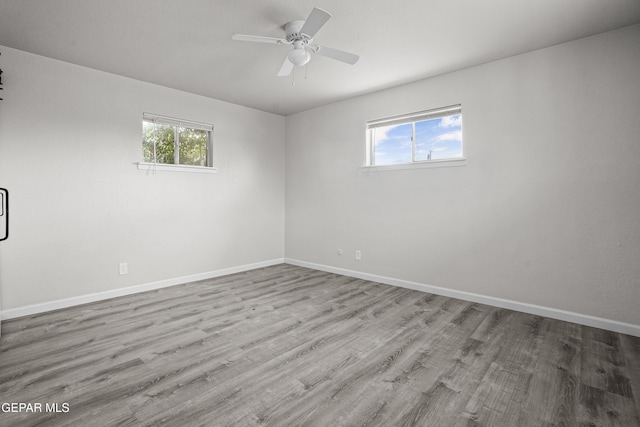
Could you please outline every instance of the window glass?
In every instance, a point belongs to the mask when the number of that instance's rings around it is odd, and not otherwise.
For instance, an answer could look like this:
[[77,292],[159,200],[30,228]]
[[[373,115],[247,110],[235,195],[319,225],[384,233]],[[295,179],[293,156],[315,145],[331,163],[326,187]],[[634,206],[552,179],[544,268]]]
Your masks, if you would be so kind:
[[462,132],[462,114],[460,105],[446,107],[375,120],[367,123],[368,134],[367,141],[367,166],[373,166],[405,164],[453,159],[463,159]]
[[415,122],[415,137],[416,141],[415,152],[415,160],[417,161],[449,159],[462,157],[462,139],[461,114],[423,121]]
[[376,165],[385,164],[390,164],[407,163],[412,161],[412,124],[402,124],[400,125],[394,125],[376,128],[373,130],[374,136],[374,150],[375,158],[374,160]]
[[144,113],[143,118],[142,140],[143,162],[152,163],[211,167],[211,134],[213,129],[212,125],[171,118],[148,113]]
[[[157,124],[145,121],[143,123],[143,157],[145,162],[171,164],[175,163],[174,149],[175,143],[175,134],[174,127],[170,125]],[[154,149],[154,141],[155,143],[155,152]]]
[[188,165],[193,165],[206,166],[207,158],[207,131],[182,127],[178,128],[179,154],[179,164]]

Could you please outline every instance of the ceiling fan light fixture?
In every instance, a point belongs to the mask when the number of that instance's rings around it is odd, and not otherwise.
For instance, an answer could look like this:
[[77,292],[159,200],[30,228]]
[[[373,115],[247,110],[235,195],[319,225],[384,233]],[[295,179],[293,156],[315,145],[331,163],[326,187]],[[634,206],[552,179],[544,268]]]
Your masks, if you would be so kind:
[[311,57],[308,51],[303,47],[301,48],[296,48],[291,51],[287,56],[289,61],[296,66],[302,66],[308,63]]
[[294,49],[288,53],[277,75],[280,77],[289,76],[295,67],[301,67],[307,64],[311,58],[311,53],[318,54],[348,64],[353,65],[358,61],[359,56],[350,53],[320,45],[315,44],[311,44],[315,35],[323,26],[331,16],[328,12],[318,8],[313,8],[306,21],[298,20],[291,21],[284,25],[285,34],[284,38],[269,37],[241,34],[234,34],[231,39],[235,40],[264,43],[293,45]]

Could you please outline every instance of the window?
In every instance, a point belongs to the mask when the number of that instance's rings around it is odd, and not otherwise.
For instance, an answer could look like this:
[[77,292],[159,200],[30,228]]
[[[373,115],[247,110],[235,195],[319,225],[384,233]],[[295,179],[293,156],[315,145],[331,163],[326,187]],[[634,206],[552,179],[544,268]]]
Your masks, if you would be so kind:
[[153,164],[178,165],[208,167],[212,167],[212,149],[211,136],[213,129],[212,125],[151,114],[144,112],[143,117],[142,150],[143,154],[143,162]]
[[401,165],[448,160],[463,160],[462,141],[462,113],[460,105],[447,107],[375,120],[367,122],[367,166]]

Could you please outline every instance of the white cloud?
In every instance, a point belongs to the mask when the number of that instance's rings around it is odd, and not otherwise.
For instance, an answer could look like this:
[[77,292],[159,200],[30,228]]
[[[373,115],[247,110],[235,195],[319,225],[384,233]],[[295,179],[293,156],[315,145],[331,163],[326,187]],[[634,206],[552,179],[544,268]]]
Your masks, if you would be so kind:
[[461,115],[457,115],[453,116],[450,116],[442,117],[440,122],[438,126],[444,128],[454,127],[458,127],[461,126]]
[[449,132],[436,136],[433,140],[434,143],[439,143],[447,141],[462,141],[462,132],[463,131],[459,130],[457,131]]
[[407,140],[406,140],[400,144],[399,149],[405,149],[413,146],[411,139]]
[[377,145],[391,138],[387,135],[398,126],[397,124],[396,126],[392,126],[376,128],[375,131],[375,145]]
[[[375,145],[378,145],[384,142],[391,141],[405,141],[408,139],[410,147],[411,144],[410,136],[411,130],[408,128],[398,134],[394,135],[388,135],[398,128],[404,126],[408,126],[405,124],[401,124],[397,125],[393,125],[385,127],[380,127],[375,129]],[[404,146],[407,142],[401,142]]]

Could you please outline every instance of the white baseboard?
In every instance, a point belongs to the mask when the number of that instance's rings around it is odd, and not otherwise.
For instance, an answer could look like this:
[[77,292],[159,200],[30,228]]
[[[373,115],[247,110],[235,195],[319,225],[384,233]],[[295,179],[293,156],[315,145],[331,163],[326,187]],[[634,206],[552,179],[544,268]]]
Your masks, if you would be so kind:
[[288,258],[281,258],[271,260],[222,269],[213,271],[169,279],[118,289],[63,299],[6,310],[0,313],[1,320],[6,320],[98,301],[162,288],[196,281],[208,279],[283,263],[324,271],[381,283],[489,305],[589,326],[640,337],[640,326],[592,316],[551,308],[472,293],[444,288],[356,271],[319,264]]
[[504,299],[428,285],[419,283],[340,268],[293,259],[285,258],[284,263],[343,275],[395,286],[426,292],[430,293],[493,306],[570,322],[640,337],[640,326],[573,312]]
[[167,287],[202,280],[208,279],[274,265],[281,264],[284,262],[283,258],[271,260],[238,266],[202,273],[169,279],[128,287],[63,299],[5,310],[1,313],[1,319],[6,320],[45,312],[113,298],[143,292]]

